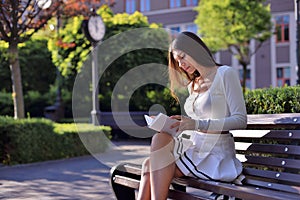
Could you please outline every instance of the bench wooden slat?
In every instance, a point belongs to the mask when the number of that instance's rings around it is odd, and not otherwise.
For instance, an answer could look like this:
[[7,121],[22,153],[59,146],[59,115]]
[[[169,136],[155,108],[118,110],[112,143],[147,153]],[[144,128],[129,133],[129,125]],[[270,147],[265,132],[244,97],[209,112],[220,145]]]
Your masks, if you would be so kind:
[[287,158],[277,158],[271,157],[255,156],[251,156],[247,155],[246,157],[245,155],[246,161],[243,163],[248,164],[254,164],[262,166],[264,165],[269,166],[283,168],[287,168],[298,169],[300,165],[300,160],[296,160]]
[[290,184],[291,185],[296,186],[300,186],[300,174],[289,173],[285,172],[280,172],[265,170],[261,170],[250,168],[244,168],[242,172],[246,175],[259,177],[264,178],[271,179],[275,181],[281,182],[289,182]]
[[[266,200],[270,199],[275,200],[273,199],[284,200],[288,198],[291,200],[296,200],[298,197],[293,195],[291,196],[280,193],[276,194],[276,191],[271,192],[268,190],[261,189],[263,188],[258,189],[254,187],[252,188],[246,188],[246,189],[242,186],[237,186],[233,184],[232,185],[224,183],[195,179],[187,178],[189,179],[183,178],[177,178],[172,181],[178,184],[184,184],[184,185],[200,189],[205,189],[214,192],[228,195],[229,196],[243,197],[243,199],[247,200],[251,200],[255,198],[258,200],[257,195],[259,195],[261,199]],[[138,189],[139,185],[139,180],[131,178],[118,175],[114,175],[114,182],[118,184],[126,186],[131,188]],[[170,191],[169,197],[174,199],[199,200],[207,200],[210,198],[202,197],[197,197],[190,194],[178,191]]]
[[[266,199],[282,199],[280,200],[287,199],[295,199],[299,200],[299,187],[295,186],[296,187],[285,186],[281,184],[276,183],[272,183],[272,187],[269,186],[270,182],[255,180],[247,179],[247,183],[254,186],[250,188],[248,186],[245,190],[245,186],[237,186],[233,184],[203,180],[188,177],[188,178],[185,177],[181,178],[175,178],[173,181],[174,183],[200,189],[202,189],[217,193],[224,194],[231,196],[235,196],[240,198],[247,199],[251,200],[255,198],[256,200],[261,199],[265,200]],[[139,186],[139,180],[123,176],[115,175],[114,177],[114,181],[119,184],[128,186],[129,187],[137,189]],[[137,165],[131,165],[130,163],[124,165],[125,172],[134,172],[134,176],[141,173],[141,166]],[[289,196],[290,193],[282,194],[278,191],[278,195],[276,190],[279,190],[293,193],[296,195]],[[268,188],[273,190],[267,190],[263,188]],[[180,199],[188,199],[186,198],[177,198]],[[259,190],[256,186],[260,186]],[[276,197],[273,196],[276,195]],[[260,198],[257,197],[260,196]]]
[[300,154],[300,146],[292,145],[287,145],[275,144],[277,145],[271,144],[267,144],[249,143],[235,142],[235,146],[237,151],[259,152],[264,153],[272,153],[290,155],[295,155],[299,156]]
[[168,197],[174,200],[184,200],[182,199],[187,200],[211,200],[211,198],[207,197],[197,196],[184,192],[178,190],[174,190],[170,189],[169,192]]
[[190,187],[207,190],[218,194],[224,194],[230,196],[232,196],[246,200],[273,200],[277,199],[284,200],[290,199],[288,200],[299,200],[299,196],[295,194],[285,193],[273,190],[266,189],[249,186],[245,187],[232,184],[225,183],[205,180],[203,180],[187,177],[189,178],[183,177],[185,178],[176,178],[175,177],[174,182],[179,184],[183,184]]
[[229,132],[231,132],[235,138],[257,138],[276,139],[296,139],[300,140],[300,130],[233,130]]
[[[196,196],[189,194],[188,193],[175,190],[170,190],[169,193],[168,197],[174,199],[178,199],[178,200],[182,199],[189,200],[210,200],[210,198],[208,197],[200,196]],[[138,189],[139,187],[140,181],[135,179],[123,176],[117,175],[115,175],[113,181],[118,184],[126,186],[131,188]],[[134,174],[138,174],[141,170],[141,169],[136,167],[136,166],[127,165],[128,168],[127,172],[135,172],[134,173]],[[136,172],[133,171],[136,170],[138,171]]]
[[247,184],[260,187],[272,189],[287,192],[294,193],[300,195],[300,187],[294,186],[292,187],[282,184],[275,183],[263,181],[252,179],[247,178],[245,181],[245,184]]
[[130,163],[126,164],[124,166],[125,171],[129,173],[137,175],[141,175],[141,166],[139,165],[134,164]]
[[114,178],[114,180],[113,180],[115,183],[123,185],[131,188],[138,189],[139,187],[139,180],[138,180],[131,178],[123,176],[117,175],[115,175]]

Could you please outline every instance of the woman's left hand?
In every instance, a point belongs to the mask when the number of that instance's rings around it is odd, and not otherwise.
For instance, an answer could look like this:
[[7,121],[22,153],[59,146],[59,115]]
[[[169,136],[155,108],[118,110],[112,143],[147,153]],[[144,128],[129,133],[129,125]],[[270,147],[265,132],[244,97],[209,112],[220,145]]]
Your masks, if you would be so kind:
[[179,121],[175,123],[169,128],[177,128],[177,132],[181,132],[185,130],[195,130],[195,122],[196,124],[195,120],[192,119],[188,117],[180,115],[172,115],[174,116],[169,116],[171,117],[169,118],[176,119]]

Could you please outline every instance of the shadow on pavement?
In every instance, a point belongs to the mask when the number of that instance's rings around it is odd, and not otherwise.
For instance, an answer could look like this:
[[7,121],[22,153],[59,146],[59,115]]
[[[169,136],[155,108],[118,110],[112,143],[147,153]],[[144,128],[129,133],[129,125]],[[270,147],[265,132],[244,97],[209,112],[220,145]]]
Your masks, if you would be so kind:
[[115,153],[107,154],[105,160],[110,164],[99,162],[104,159],[102,154],[94,157],[89,155],[80,157],[37,163],[21,165],[0,167],[0,199],[73,199],[115,199],[112,191],[109,185],[109,177],[110,165],[114,165],[118,162],[135,162],[138,160],[143,160],[147,155],[149,147],[149,141],[117,141],[119,142],[112,142],[119,147]]

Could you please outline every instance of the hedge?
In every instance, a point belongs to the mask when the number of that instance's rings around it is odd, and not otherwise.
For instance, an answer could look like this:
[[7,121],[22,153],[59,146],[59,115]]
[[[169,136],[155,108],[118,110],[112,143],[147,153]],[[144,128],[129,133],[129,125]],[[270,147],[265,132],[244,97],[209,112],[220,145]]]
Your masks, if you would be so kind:
[[[246,90],[245,97],[246,105],[248,114],[263,114],[286,113],[300,113],[300,86],[287,86],[285,87],[272,87],[260,89]],[[170,97],[169,90],[165,88],[165,90],[161,91],[157,90],[149,91],[145,94],[139,96],[137,95],[133,95],[130,101],[130,105],[133,105],[130,110],[135,111],[142,111],[149,110],[153,104],[159,104],[163,106],[169,114],[173,114],[180,113],[180,106],[175,104],[173,99]],[[49,102],[49,99],[55,99],[55,93],[54,90],[46,94],[42,94],[32,91],[25,93],[25,109],[28,116],[35,117],[43,117],[43,111],[46,106],[53,104]],[[13,116],[13,102],[10,93],[0,91],[0,115],[6,115]],[[71,109],[71,97],[70,92],[63,91],[63,100],[65,104],[65,110],[66,118],[72,118]],[[102,98],[100,104],[102,101],[101,107],[103,111],[107,110],[103,104]],[[180,102],[184,102],[183,98]]]
[[265,114],[288,113],[300,113],[300,86],[285,86],[287,87],[266,88],[260,89],[250,90],[245,93],[245,100],[248,114]]
[[90,124],[59,124],[43,118],[22,119],[16,120],[10,117],[6,117],[0,116],[0,149],[1,163],[9,165],[15,164],[28,163],[57,159],[67,158],[89,154],[102,152],[106,149],[110,135],[111,127],[98,126],[94,126]]

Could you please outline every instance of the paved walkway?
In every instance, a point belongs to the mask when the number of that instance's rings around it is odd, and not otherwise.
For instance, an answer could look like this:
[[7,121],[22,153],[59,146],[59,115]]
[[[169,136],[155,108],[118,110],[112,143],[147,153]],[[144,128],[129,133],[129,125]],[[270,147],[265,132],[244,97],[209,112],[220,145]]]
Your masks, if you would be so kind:
[[130,141],[114,142],[116,148],[107,152],[108,153],[91,156],[86,156],[60,160],[22,165],[0,167],[0,199],[18,200],[21,199],[36,200],[51,199],[62,199],[83,200],[87,199],[91,200],[95,199],[100,200],[108,199],[107,200],[115,199],[112,191],[109,185],[109,175],[110,167],[118,163],[127,162],[141,163],[149,154],[149,141]]

